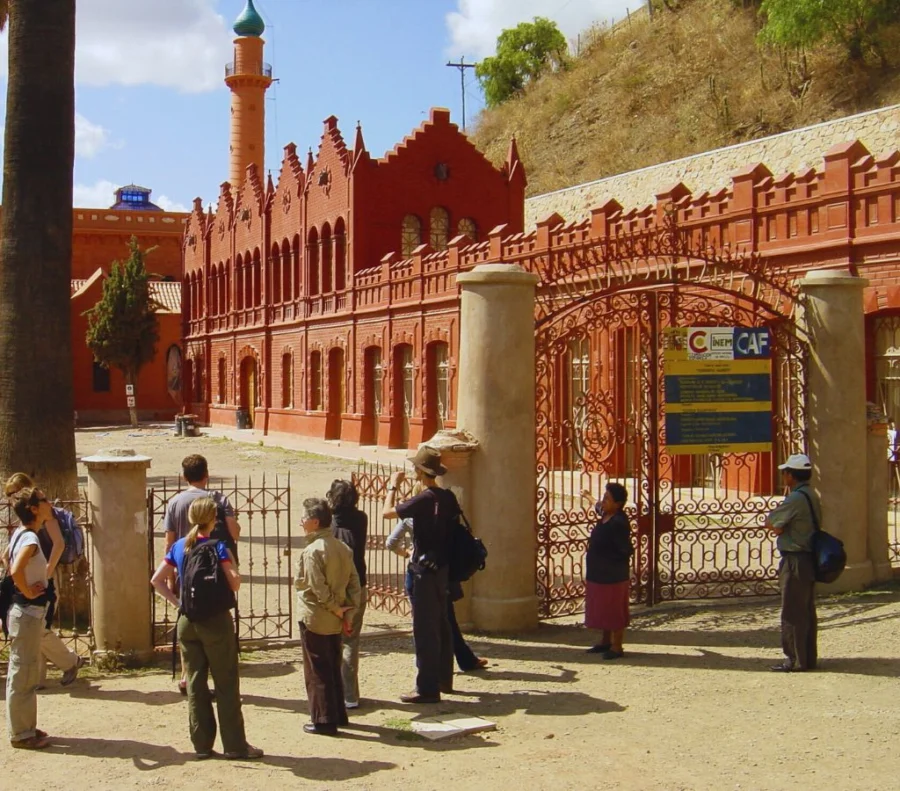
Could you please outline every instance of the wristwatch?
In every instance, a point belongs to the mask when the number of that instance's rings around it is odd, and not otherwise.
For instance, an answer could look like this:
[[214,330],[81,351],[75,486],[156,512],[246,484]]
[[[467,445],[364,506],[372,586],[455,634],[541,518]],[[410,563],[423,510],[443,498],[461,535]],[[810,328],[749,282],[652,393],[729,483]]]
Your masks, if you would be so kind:
[[396,488],[398,487],[392,486],[388,486],[386,490],[389,491],[396,491]]

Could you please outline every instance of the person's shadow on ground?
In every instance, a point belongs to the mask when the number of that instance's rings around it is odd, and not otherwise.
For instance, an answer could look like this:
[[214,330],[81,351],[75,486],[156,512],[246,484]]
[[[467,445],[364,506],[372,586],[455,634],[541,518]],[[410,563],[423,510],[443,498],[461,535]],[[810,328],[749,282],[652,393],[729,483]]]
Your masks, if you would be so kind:
[[314,781],[343,781],[365,777],[377,772],[396,768],[396,764],[382,761],[357,761],[330,756],[326,757],[303,757],[272,755],[266,755],[260,761],[263,765],[290,770],[295,776]]
[[63,737],[51,736],[51,745],[48,752],[52,753],[56,752],[93,758],[119,758],[130,760],[138,770],[149,771],[168,766],[179,766],[195,759],[192,752],[184,753],[170,746],[159,745],[127,739],[102,739],[82,737]]

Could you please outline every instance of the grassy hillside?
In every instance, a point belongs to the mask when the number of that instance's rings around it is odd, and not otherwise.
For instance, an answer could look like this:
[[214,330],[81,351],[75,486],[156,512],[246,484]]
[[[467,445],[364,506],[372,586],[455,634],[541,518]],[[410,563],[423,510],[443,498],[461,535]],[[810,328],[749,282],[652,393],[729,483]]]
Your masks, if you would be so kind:
[[640,15],[610,31],[596,30],[582,35],[582,52],[565,72],[548,75],[529,87],[525,94],[479,116],[472,137],[494,162],[503,162],[511,135],[516,134],[529,179],[528,193],[533,195],[858,112],[900,102],[900,30],[889,50],[894,60],[887,68],[851,66],[838,48],[822,46],[806,54],[805,62],[771,48],[759,48],[756,39],[759,23],[755,12],[736,8],[726,0],[692,0],[680,13],[659,12],[653,22]]

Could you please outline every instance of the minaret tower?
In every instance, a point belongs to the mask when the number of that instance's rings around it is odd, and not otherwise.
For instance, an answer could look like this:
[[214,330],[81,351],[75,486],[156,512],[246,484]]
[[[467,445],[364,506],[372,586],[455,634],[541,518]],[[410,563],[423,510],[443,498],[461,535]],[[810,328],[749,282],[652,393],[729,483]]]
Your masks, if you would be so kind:
[[234,61],[226,66],[225,81],[231,91],[230,182],[235,190],[242,184],[248,164],[256,164],[261,179],[264,171],[265,125],[265,94],[272,81],[272,67],[263,61],[264,41],[261,37],[266,28],[264,22],[254,6],[253,0],[247,0],[245,8],[235,22],[233,28],[237,37],[234,41]]

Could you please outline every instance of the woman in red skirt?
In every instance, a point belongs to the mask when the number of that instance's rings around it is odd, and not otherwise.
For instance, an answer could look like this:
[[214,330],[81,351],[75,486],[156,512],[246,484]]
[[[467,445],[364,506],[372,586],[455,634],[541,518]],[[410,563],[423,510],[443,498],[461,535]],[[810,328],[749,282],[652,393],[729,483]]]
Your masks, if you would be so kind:
[[[610,481],[600,502],[592,505],[601,517],[591,532],[586,559],[585,624],[587,628],[601,630],[601,638],[599,643],[588,649],[588,653],[600,653],[605,660],[619,659],[624,655],[623,646],[624,632],[630,621],[629,603],[630,589],[630,558],[633,552],[629,521],[623,509],[627,499],[627,492],[624,486]],[[593,500],[589,492],[583,492],[584,496]]]

